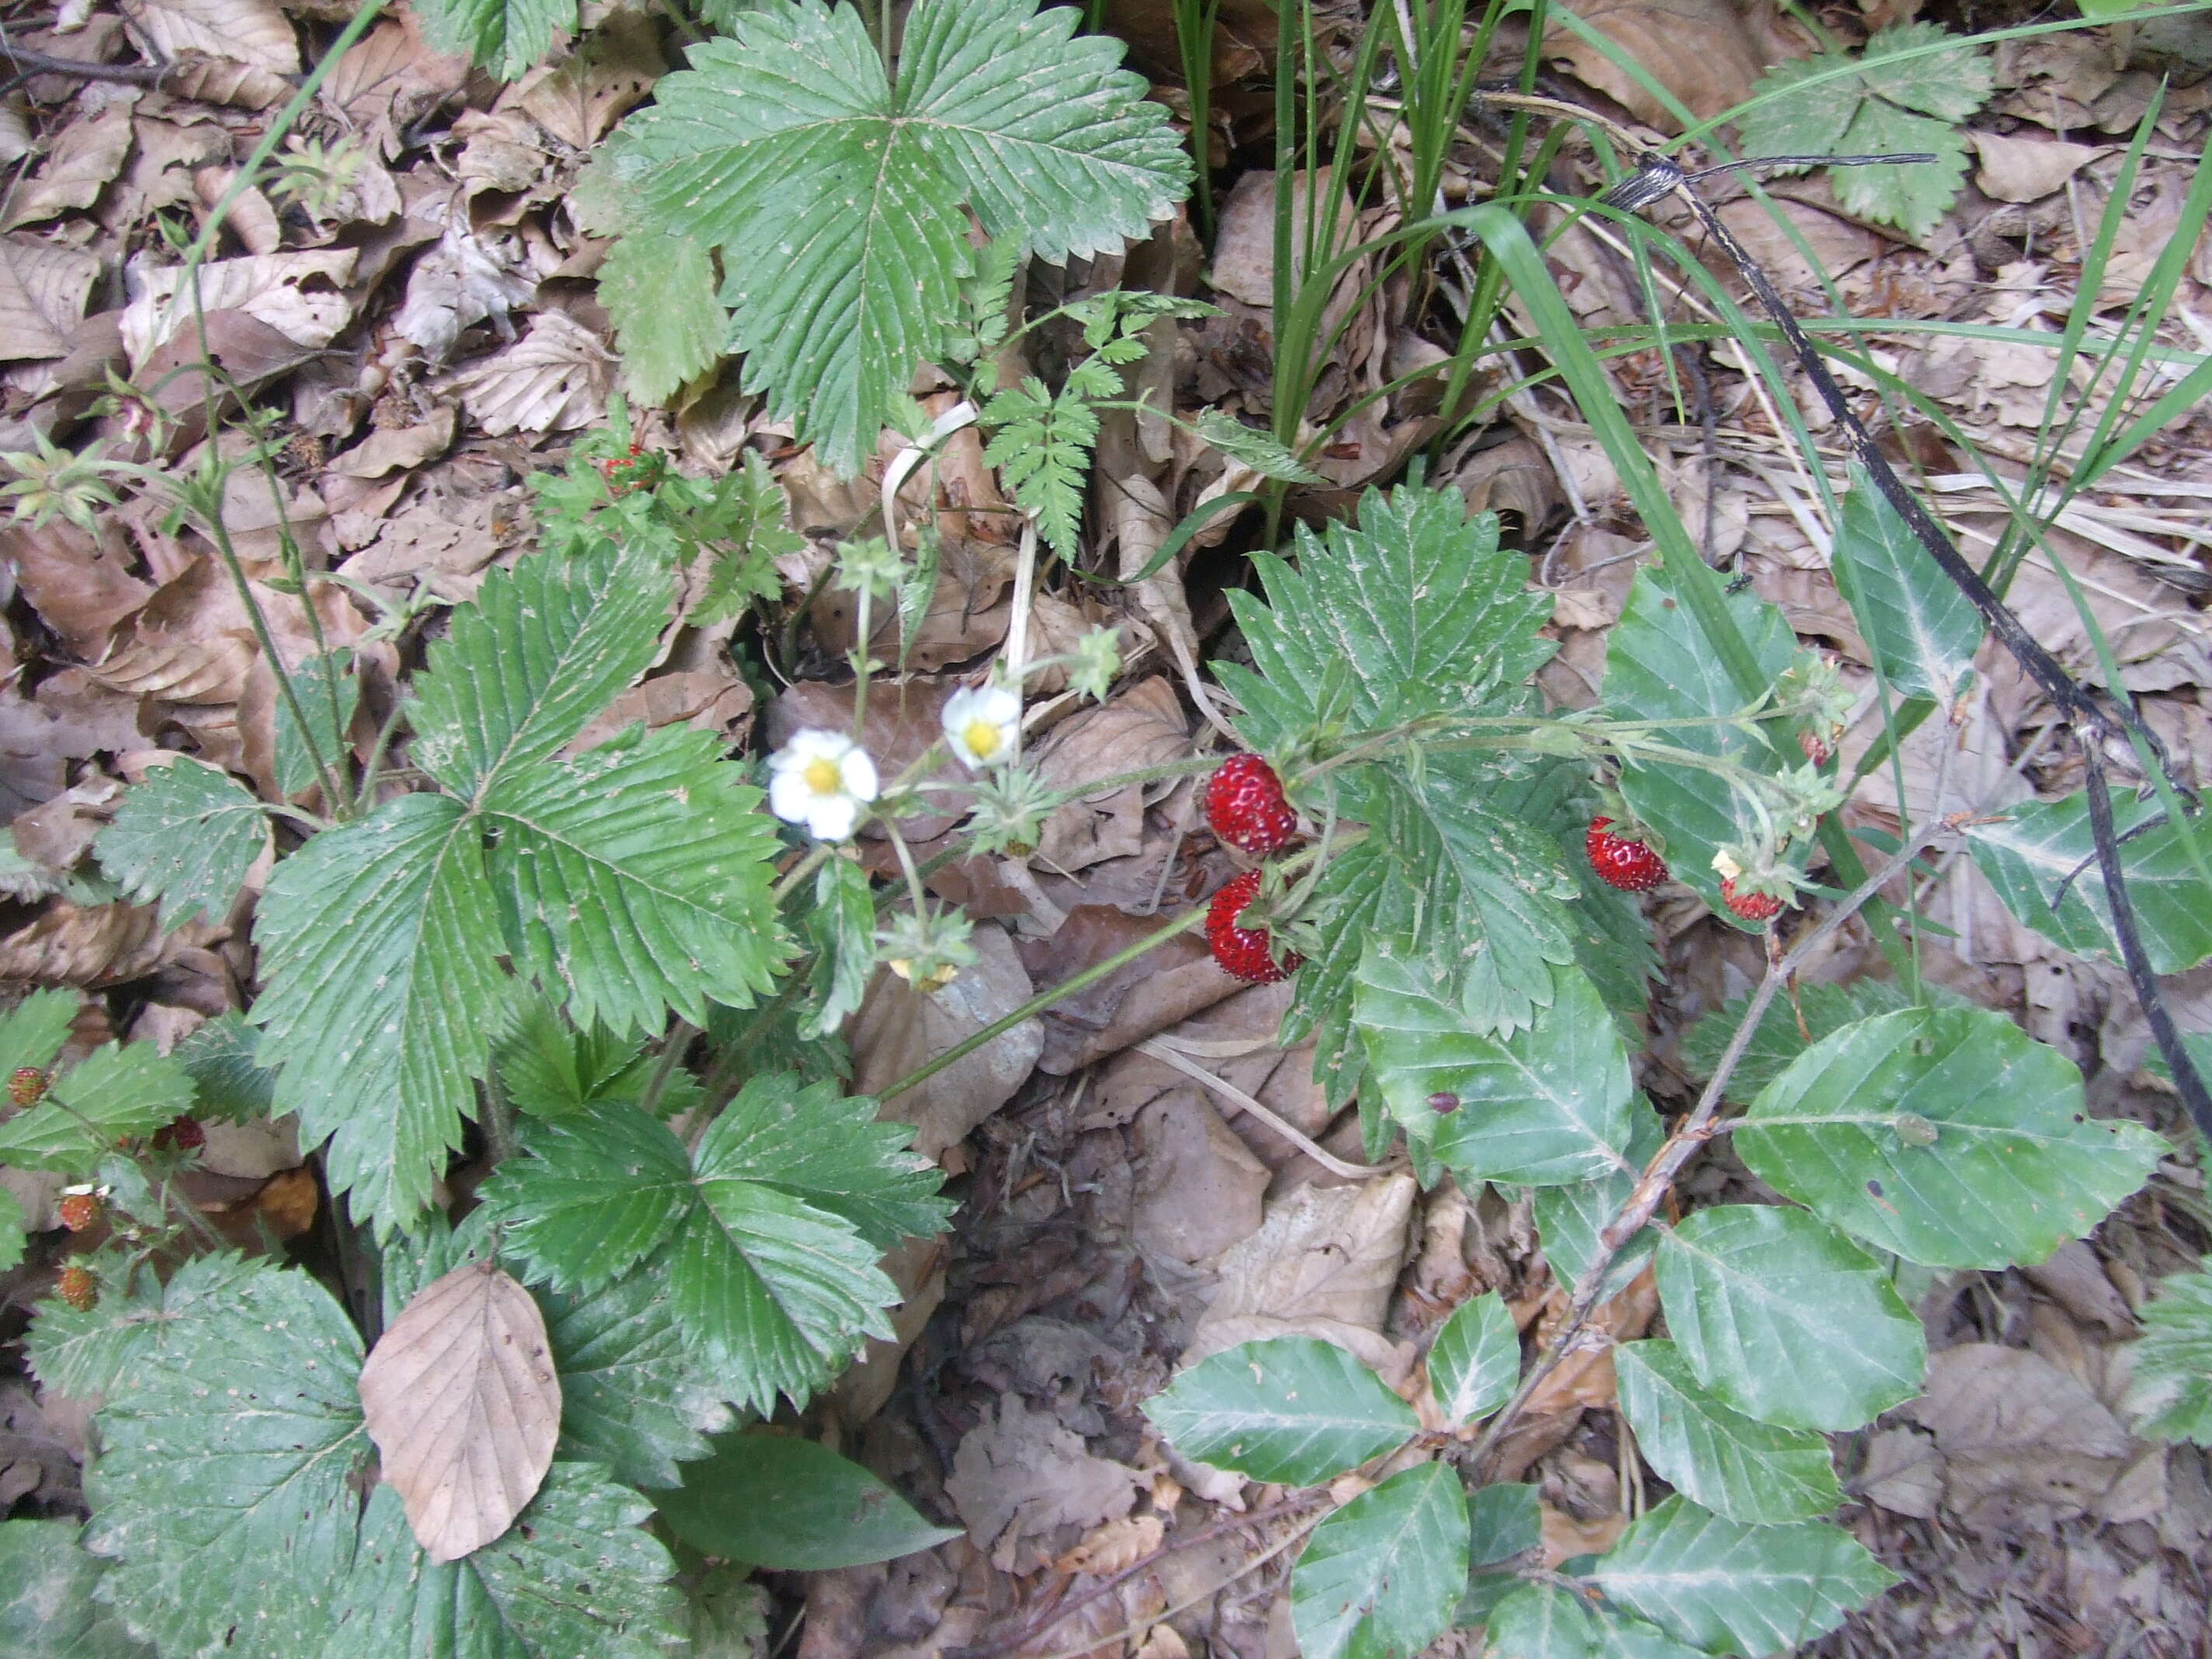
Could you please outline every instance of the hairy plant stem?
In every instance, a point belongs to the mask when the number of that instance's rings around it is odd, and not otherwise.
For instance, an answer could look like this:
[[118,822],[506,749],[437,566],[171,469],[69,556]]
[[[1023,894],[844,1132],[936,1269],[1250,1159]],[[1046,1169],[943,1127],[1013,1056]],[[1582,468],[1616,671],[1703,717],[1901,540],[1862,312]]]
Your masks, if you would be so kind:
[[1464,1466],[1480,1478],[1486,1463],[1541,1384],[1565,1358],[1602,1297],[1607,1273],[1621,1250],[1653,1217],[1687,1162],[1717,1134],[1724,1091],[1775,996],[1809,955],[1936,840],[1963,824],[1967,816],[1962,812],[1938,821],[1911,839],[1784,955],[1771,946],[1769,966],[1694,1108],[1677,1124],[1622,1205],[1601,1231],[1562,1322],[1512,1395],[1461,1457]]

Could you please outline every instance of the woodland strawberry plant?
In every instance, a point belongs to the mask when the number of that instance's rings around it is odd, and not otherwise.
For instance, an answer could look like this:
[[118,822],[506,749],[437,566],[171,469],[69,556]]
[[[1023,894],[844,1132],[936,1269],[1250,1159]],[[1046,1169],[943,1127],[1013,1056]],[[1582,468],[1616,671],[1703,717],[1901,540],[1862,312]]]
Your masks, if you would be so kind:
[[[1657,546],[1609,640],[1601,705],[1563,713],[1538,691],[1553,598],[1455,490],[1405,484],[1292,535],[1229,600],[1242,659],[1213,665],[1243,749],[1055,788],[1022,756],[1023,716],[1039,671],[1103,699],[1120,671],[1109,635],[994,673],[947,701],[939,744],[896,775],[848,731],[805,731],[764,757],[684,726],[595,735],[601,714],[654,666],[678,620],[728,619],[781,599],[775,561],[803,547],[763,459],[702,482],[636,442],[623,416],[536,485],[540,542],[452,611],[371,742],[353,655],[325,651],[286,674],[272,801],[187,757],[135,782],[94,848],[100,878],[167,920],[225,916],[258,880],[256,994],[164,1055],[137,1042],[62,1062],[75,998],[38,992],[0,1020],[0,1073],[20,1080],[0,1161],[66,1177],[69,1225],[106,1230],[32,1327],[31,1363],[47,1388],[101,1401],[88,1526],[0,1525],[0,1564],[46,1589],[38,1638],[57,1651],[428,1659],[743,1652],[761,1632],[748,1572],[883,1561],[950,1537],[860,1467],[802,1439],[744,1431],[814,1401],[890,1322],[886,1251],[945,1228],[952,1206],[881,1103],[1142,951],[1195,928],[1238,978],[1292,984],[1284,1042],[1310,1039],[1330,1102],[1356,1107],[1371,1163],[1402,1156],[1422,1181],[1524,1192],[1575,1322],[1649,1267],[1667,1333],[1615,1349],[1620,1411],[1667,1496],[1601,1554],[1540,1571],[1535,1489],[1492,1479],[1487,1458],[1575,1330],[1530,1354],[1495,1291],[1464,1302],[1434,1334],[1419,1410],[1343,1349],[1304,1337],[1247,1344],[1188,1363],[1146,1412],[1182,1456],[1292,1489],[1307,1533],[1289,1581],[1293,1624],[1308,1659],[1415,1653],[1458,1624],[1500,1656],[1774,1654],[1831,1630],[1893,1578],[1830,1515],[1843,1497],[1828,1443],[1919,1391],[1926,1346],[1901,1288],[1924,1270],[2031,1264],[2094,1227],[2171,1149],[2140,1125],[2089,1119],[2074,1065],[2000,1016],[1941,997],[1914,972],[1914,924],[1875,897],[1928,845],[1966,846],[2021,922],[2081,952],[2120,948],[2080,799],[1863,842],[1887,864],[1844,887],[1809,873],[1852,784],[1832,752],[1850,699],[1771,604],[1723,586],[1657,497],[1645,499]],[[1060,307],[1083,340],[1060,385],[996,383],[1017,265],[1116,248],[1175,208],[1190,171],[1162,112],[1073,15],[1012,0],[921,0],[890,54],[858,9],[774,0],[705,9],[721,28],[592,161],[582,206],[618,236],[604,277],[635,390],[650,399],[738,352],[747,386],[848,474],[891,426],[922,465],[935,435],[905,391],[924,361],[957,381],[1038,546],[1074,555],[1091,451],[1147,325],[1203,307],[1118,290]],[[933,904],[899,828],[942,754],[963,768],[962,853],[1032,848],[1054,808],[1103,784],[1189,776],[1240,873],[1152,936],[939,1054],[878,1099],[853,1096],[840,1031],[879,969],[930,993],[975,962],[967,918]],[[532,1427],[457,1546],[379,1382],[422,1310],[479,1285],[518,1337],[468,1385]],[[1956,701],[1984,639],[1982,619],[1863,476],[1842,501],[1833,564],[1887,695],[1926,716]],[[195,1156],[179,1125],[288,1115],[352,1222],[345,1295],[277,1255],[217,1249],[168,1183]],[[1633,1062],[1659,958],[1638,895],[1671,879],[1769,952],[1766,978],[1685,1036],[1703,1097],[1670,1120],[1638,1088]],[[2125,803],[2128,887],[2160,973],[2212,957],[2200,824]],[[2188,1279],[2155,1304],[2144,1370],[2166,1432],[2206,1436],[2204,1285]],[[579,16],[531,3],[431,9],[433,30],[512,77]],[[931,544],[892,525],[841,548],[828,580],[909,615]],[[1826,933],[1863,914],[1904,966],[1897,979],[1796,994],[1793,969]],[[1776,1200],[1662,1212],[1683,1162],[1722,1134]],[[1486,238],[1540,320],[1559,299],[1510,213],[1489,204],[1452,217]],[[1275,437],[1216,416],[1194,434],[1278,483],[1315,476]],[[863,826],[889,840],[900,877],[872,878],[848,844]],[[864,710],[874,660],[865,621],[849,664]],[[220,477],[179,502],[220,529]],[[26,1218],[0,1212],[0,1254],[21,1253]],[[465,1198],[447,1185],[465,1158],[490,1170]]]

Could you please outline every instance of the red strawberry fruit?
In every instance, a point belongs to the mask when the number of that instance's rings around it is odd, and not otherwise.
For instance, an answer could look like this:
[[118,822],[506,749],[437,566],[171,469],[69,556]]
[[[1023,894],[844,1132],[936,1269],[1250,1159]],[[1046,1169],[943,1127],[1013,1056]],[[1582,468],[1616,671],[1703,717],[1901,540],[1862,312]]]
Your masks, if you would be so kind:
[[1267,762],[1257,755],[1242,754],[1231,757],[1212,775],[1206,788],[1207,823],[1222,842],[1249,854],[1262,855],[1277,850],[1292,838],[1297,817],[1286,800],[1279,776]]
[[1586,836],[1586,851],[1589,862],[1601,878],[1615,889],[1631,892],[1648,890],[1668,879],[1669,872],[1663,859],[1644,842],[1613,833],[1609,828],[1614,820],[1600,815],[1592,818]]
[[1784,908],[1783,901],[1772,894],[1753,891],[1738,892],[1734,878],[1724,878],[1721,884],[1721,893],[1724,902],[1732,913],[1746,921],[1763,924],[1778,915]]
[[1255,870],[1242,873],[1218,890],[1210,903],[1206,928],[1213,958],[1226,971],[1239,979],[1260,985],[1279,981],[1302,965],[1303,958],[1293,953],[1286,954],[1279,964],[1271,951],[1271,937],[1267,929],[1237,926],[1237,918],[1259,891],[1262,872]]
[[178,1117],[155,1133],[152,1145],[158,1150],[194,1151],[204,1146],[205,1141],[205,1129],[196,1118],[187,1115]]
[[26,1066],[15,1069],[10,1075],[8,1085],[8,1096],[12,1103],[19,1107],[27,1107],[35,1103],[43,1097],[48,1085],[48,1074],[40,1067]]
[[100,1218],[101,1207],[99,1198],[92,1193],[73,1193],[64,1195],[58,1206],[58,1214],[64,1226],[71,1232],[82,1232],[94,1225]]
[[98,1299],[97,1280],[91,1270],[81,1265],[72,1265],[64,1268],[59,1275],[57,1288],[63,1300],[79,1313],[88,1312],[96,1305]]

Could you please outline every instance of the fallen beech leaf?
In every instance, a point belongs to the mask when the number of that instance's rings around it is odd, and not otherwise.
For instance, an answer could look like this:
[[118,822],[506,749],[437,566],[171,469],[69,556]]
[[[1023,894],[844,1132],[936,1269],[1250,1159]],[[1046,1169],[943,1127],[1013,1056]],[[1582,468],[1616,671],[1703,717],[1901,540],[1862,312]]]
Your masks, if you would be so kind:
[[301,68],[298,44],[291,24],[272,0],[122,0],[122,11],[165,58],[189,50],[229,59],[279,76],[296,73]]
[[494,1264],[484,1261],[459,1267],[419,1291],[370,1352],[358,1381],[367,1430],[381,1455],[383,1480],[402,1497],[411,1531],[434,1563],[456,1560],[501,1535],[538,1490],[550,1468],[560,1427],[561,1395],[543,1316],[526,1290]]
[[1157,1514],[1123,1516],[1103,1524],[1051,1563],[1055,1571],[1069,1573],[1109,1574],[1122,1571],[1158,1549],[1164,1536],[1164,1521]]
[[124,904],[81,907],[57,901],[31,924],[0,941],[0,979],[95,988],[137,978],[152,970],[162,957],[164,945],[155,907]]
[[1994,200],[2018,203],[2036,201],[2059,190],[2077,169],[2103,153],[2099,147],[2027,136],[2005,136],[1977,132],[1970,136],[1981,161],[1975,178],[1976,185]]
[[517,105],[554,137],[580,150],[589,149],[623,114],[645,98],[666,68],[654,21],[647,15],[617,12],[585,40],[569,57],[519,94]]
[[450,384],[484,432],[495,437],[518,431],[568,430],[592,424],[602,418],[618,362],[599,337],[562,312],[545,312],[535,317],[525,337],[486,361],[456,375]]
[[10,229],[52,218],[70,210],[89,207],[119,172],[133,143],[133,128],[129,109],[117,106],[92,119],[75,121],[64,126],[36,177],[19,193],[5,224]]
[[[336,248],[250,256],[211,263],[199,267],[197,306],[207,314],[223,310],[244,311],[301,347],[325,347],[353,317],[353,303],[341,289],[351,278],[357,250]],[[175,266],[147,272],[140,295],[125,309],[121,325],[125,345],[134,365],[143,365],[155,349],[177,334],[195,314],[191,295],[174,304],[185,268]]]
[[288,99],[293,88],[281,76],[234,58],[189,51],[179,54],[170,73],[164,78],[163,88],[175,96],[246,109],[264,109]]
[[[1700,118],[1716,115],[1744,101],[1771,58],[1735,0],[1580,0],[1571,9]],[[1620,101],[1637,118],[1672,132],[1680,126],[1655,97],[1598,49],[1562,27],[1547,32],[1546,49],[1568,63],[1581,80]]]
[[70,337],[83,316],[88,293],[100,268],[97,256],[23,235],[0,236],[0,362],[64,357],[70,350]]

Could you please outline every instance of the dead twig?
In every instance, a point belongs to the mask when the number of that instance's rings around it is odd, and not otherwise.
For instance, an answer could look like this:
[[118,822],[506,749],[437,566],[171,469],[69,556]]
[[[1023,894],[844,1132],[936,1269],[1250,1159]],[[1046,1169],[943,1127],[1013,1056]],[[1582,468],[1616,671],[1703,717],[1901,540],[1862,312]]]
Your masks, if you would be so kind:
[[38,76],[51,75],[84,80],[155,86],[175,67],[168,63],[142,64],[98,63],[54,56],[26,49],[0,38],[0,53],[20,71],[0,85],[0,97],[4,97]]

